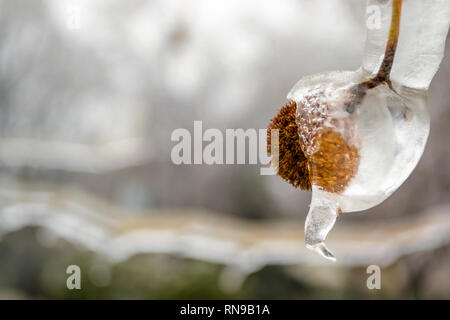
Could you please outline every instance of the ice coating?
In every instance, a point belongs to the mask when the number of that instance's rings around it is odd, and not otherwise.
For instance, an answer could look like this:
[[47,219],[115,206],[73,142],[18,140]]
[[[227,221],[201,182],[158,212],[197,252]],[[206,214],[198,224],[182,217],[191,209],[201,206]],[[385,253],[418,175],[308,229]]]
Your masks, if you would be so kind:
[[[419,90],[424,90],[428,89],[430,82],[438,69],[444,55],[445,41],[448,32],[450,21],[450,0],[403,0],[399,42],[391,75],[391,79],[404,86]],[[391,14],[392,1],[378,0],[369,0],[367,6],[369,15],[367,17],[367,36],[362,64],[363,69],[369,73],[376,73],[379,68],[385,49]]]
[[[342,192],[328,192],[313,182],[312,193],[312,200],[305,227],[306,241],[307,247],[318,252],[332,261],[334,257],[324,244],[326,236],[333,226],[339,212],[351,212],[365,210],[378,205],[393,193],[411,173],[419,161],[424,149],[429,131],[429,118],[426,103],[426,92],[405,88],[393,82],[394,91],[384,84],[372,89],[368,90],[360,104],[353,110],[347,110],[347,101],[351,96],[350,91],[353,86],[369,78],[369,75],[360,70],[353,72],[332,72],[306,77],[299,81],[289,94],[288,99],[296,102],[299,116],[306,114],[315,114],[311,121],[317,125],[306,136],[302,136],[302,127],[298,128],[302,139],[308,141],[304,152],[310,157],[312,165],[324,155],[317,152],[314,140],[319,132],[328,128],[337,132],[343,137],[347,144],[358,148],[359,160],[356,174],[345,187]],[[316,101],[311,96],[315,94],[320,94]],[[312,181],[316,171],[311,168]]]
[[368,0],[367,13],[374,12],[376,16],[372,23],[367,22],[367,40],[361,68],[356,71],[335,71],[305,77],[298,82],[287,96],[289,102],[272,121],[271,125],[284,130],[284,169],[280,176],[289,181],[301,181],[306,189],[312,188],[312,199],[305,225],[305,245],[330,260],[336,260],[325,244],[325,239],[341,213],[366,210],[380,204],[399,188],[415,168],[422,155],[429,133],[430,121],[427,108],[427,89],[443,57],[444,46],[450,20],[450,0]]
[[320,82],[314,86],[305,89],[301,94],[297,93],[298,101],[296,101],[297,105],[297,113],[299,132],[302,143],[301,147],[306,156],[310,156],[318,151],[319,144],[317,140],[320,130],[327,128],[333,129],[352,145],[357,146],[359,141],[357,137],[356,129],[353,123],[352,115],[341,107],[352,98],[351,91],[352,86],[331,82]]
[[[338,71],[303,77],[288,94],[288,99],[297,104],[297,121],[303,151],[308,160],[308,166],[312,187],[312,199],[305,225],[305,245],[330,260],[336,259],[325,244],[326,236],[333,227],[339,214],[369,209],[384,201],[406,180],[416,166],[424,150],[429,131],[430,121],[427,108],[427,92],[429,85],[441,62],[450,21],[450,0],[408,0],[396,0],[394,8],[393,1],[368,0],[368,11],[377,15],[378,22],[367,23],[367,40],[361,68],[356,71]],[[397,36],[400,29],[400,38],[392,38]]]

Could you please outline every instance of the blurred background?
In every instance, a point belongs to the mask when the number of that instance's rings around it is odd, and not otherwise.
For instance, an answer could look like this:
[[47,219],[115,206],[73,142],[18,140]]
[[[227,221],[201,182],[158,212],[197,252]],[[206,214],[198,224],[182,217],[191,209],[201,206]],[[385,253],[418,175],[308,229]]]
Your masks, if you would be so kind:
[[[353,70],[360,66],[365,36],[365,2],[357,0],[281,0],[275,1],[239,0],[95,0],[35,0],[0,0],[0,298],[63,299],[209,299],[396,298],[450,298],[450,113],[448,83],[450,79],[450,46],[429,91],[431,130],[428,144],[417,168],[397,192],[382,204],[363,213],[342,215],[327,242],[340,259],[333,265],[303,247],[303,228],[311,193],[294,189],[277,176],[260,176],[258,165],[174,165],[169,158],[174,143],[169,139],[174,129],[183,128],[193,131],[193,120],[203,120],[203,128],[265,128],[280,107],[291,87],[304,75],[336,69]],[[382,290],[368,290],[366,267],[374,263],[382,268]],[[82,274],[81,290],[66,289],[66,267],[78,264]]]

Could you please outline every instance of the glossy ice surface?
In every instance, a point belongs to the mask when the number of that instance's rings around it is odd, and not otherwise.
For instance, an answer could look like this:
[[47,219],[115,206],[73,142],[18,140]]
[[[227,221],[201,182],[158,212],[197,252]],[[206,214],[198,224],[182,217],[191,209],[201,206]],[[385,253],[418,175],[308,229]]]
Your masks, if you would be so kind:
[[[366,20],[367,36],[361,69],[354,71],[337,71],[305,77],[298,82],[288,95],[288,99],[297,102],[298,109],[297,116],[304,117],[307,123],[300,121],[300,137],[304,145],[303,150],[312,161],[310,171],[313,177],[321,169],[320,164],[324,155],[317,151],[318,147],[314,140],[320,130],[331,130],[340,136],[346,145],[358,151],[358,161],[350,162],[348,166],[356,170],[348,170],[343,164],[344,176],[349,179],[340,179],[340,185],[331,192],[316,184],[312,185],[312,199],[305,225],[306,246],[331,260],[336,260],[324,243],[325,239],[340,213],[366,210],[381,203],[400,187],[415,168],[424,150],[430,127],[430,122],[427,107],[427,91],[431,81],[438,68],[444,54],[445,41],[450,23],[450,0],[403,0],[399,41],[390,76],[392,88],[384,84],[368,90],[354,110],[348,109],[348,102],[352,97],[352,89],[357,84],[372,78],[377,74],[384,57],[390,24],[392,8],[392,1],[378,0],[368,0],[367,12],[374,14]],[[332,158],[332,154],[325,155]],[[344,153],[347,158],[353,159]]]
[[[406,87],[419,90],[427,90],[431,81],[438,69],[444,55],[445,42],[450,24],[450,0],[403,0],[400,29],[400,34],[391,75],[392,80]],[[367,6],[367,33],[362,66],[364,70],[370,73],[377,72],[385,50],[388,31],[390,25],[392,1],[380,0],[369,0]]]
[[[405,180],[411,173],[421,158],[428,136],[430,123],[426,103],[426,92],[413,90],[394,84],[394,91],[386,85],[381,85],[373,89],[368,90],[362,102],[351,112],[346,111],[347,101],[351,98],[350,89],[358,83],[368,79],[368,75],[361,70],[354,72],[331,72],[303,78],[297,84],[288,95],[288,99],[296,101],[298,106],[298,112],[308,112],[317,116],[311,122],[320,123],[320,127],[312,130],[323,130],[327,128],[337,132],[349,145],[358,149],[359,159],[356,174],[344,188],[343,192],[328,192],[313,184],[312,202],[306,225],[306,242],[309,247],[316,249],[326,257],[333,258],[323,243],[327,233],[332,227],[339,212],[349,212],[365,210],[377,205],[391,195]],[[315,158],[323,156],[312,147],[305,151],[311,158],[314,166]],[[309,136],[301,136],[303,141],[309,141],[318,133],[304,130]],[[305,98],[320,93],[321,97],[309,104]],[[310,168],[313,176],[315,170]]]

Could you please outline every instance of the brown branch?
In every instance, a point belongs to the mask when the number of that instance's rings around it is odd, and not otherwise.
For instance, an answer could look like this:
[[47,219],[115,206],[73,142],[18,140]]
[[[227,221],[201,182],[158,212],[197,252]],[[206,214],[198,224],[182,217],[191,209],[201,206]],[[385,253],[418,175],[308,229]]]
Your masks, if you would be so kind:
[[398,43],[399,36],[400,30],[400,25],[402,6],[402,0],[393,0],[392,7],[392,14],[390,28],[387,41],[384,57],[377,75],[373,78],[361,84],[363,87],[367,87],[367,89],[371,89],[375,87],[384,82],[388,84],[392,88],[390,79],[390,75],[393,64]]

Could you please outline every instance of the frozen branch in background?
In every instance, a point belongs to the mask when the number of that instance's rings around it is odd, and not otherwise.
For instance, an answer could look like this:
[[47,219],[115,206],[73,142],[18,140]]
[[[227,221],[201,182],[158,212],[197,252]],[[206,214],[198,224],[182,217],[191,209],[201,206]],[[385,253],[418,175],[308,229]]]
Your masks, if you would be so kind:
[[[285,265],[308,264],[326,265],[330,263],[303,247],[302,220],[288,220],[257,222],[212,213],[201,210],[171,209],[148,211],[144,218],[130,218],[130,214],[99,200],[73,190],[63,190],[56,192],[37,192],[17,191],[0,188],[0,231],[2,235],[30,226],[42,227],[53,237],[64,239],[84,249],[91,250],[115,263],[124,261],[137,254],[144,253],[161,253],[196,259],[212,263],[222,264],[246,274],[256,271],[267,265]],[[383,221],[357,225],[349,223],[336,229],[332,236],[333,250],[342,258],[336,263],[348,266],[366,266],[372,264],[383,266],[393,263],[403,255],[425,250],[432,250],[450,243],[450,202],[443,205],[431,208],[413,218],[397,220],[387,224]]]
[[51,170],[62,170],[72,172],[103,173],[142,164],[150,160],[152,156],[148,141],[143,138],[134,138],[117,140],[102,144],[71,143],[66,141],[50,141],[34,139],[16,138],[0,138],[2,151],[0,154],[0,164],[11,167],[27,167]]

